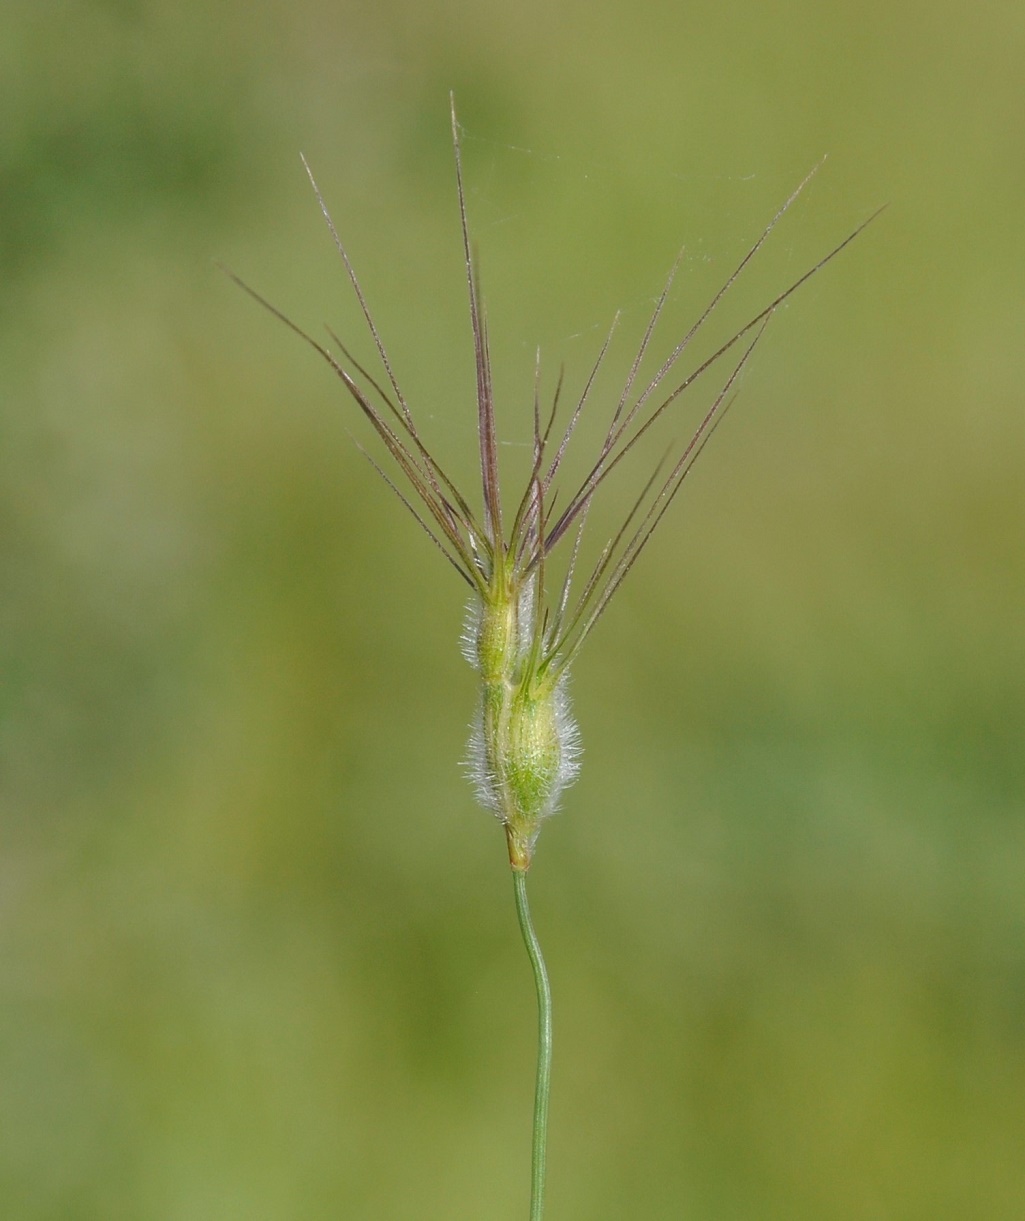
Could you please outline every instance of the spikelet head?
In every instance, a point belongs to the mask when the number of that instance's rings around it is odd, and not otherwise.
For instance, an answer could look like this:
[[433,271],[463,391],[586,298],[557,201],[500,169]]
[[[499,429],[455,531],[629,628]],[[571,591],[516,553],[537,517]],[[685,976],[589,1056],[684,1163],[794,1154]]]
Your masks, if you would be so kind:
[[[579,751],[576,727],[569,713],[566,683],[570,664],[652,536],[732,400],[738,380],[772,315],[800,286],[845,248],[878,213],[869,218],[687,372],[682,369],[692,341],[810,179],[806,178],[781,207],[698,318],[648,380],[640,374],[673,282],[675,265],[658,297],[598,453],[580,484],[559,488],[563,460],[611,342],[618,314],[564,428],[555,429],[562,383],[560,378],[546,421],[542,416],[537,372],[534,391],[533,462],[526,488],[505,525],[487,325],[468,228],[458,126],[453,101],[451,114],[457,189],[475,360],[482,506],[474,508],[424,442],[372,318],[355,272],[311,173],[314,189],[387,377],[387,387],[364,369],[334,335],[340,356],[301,329],[273,305],[229,272],[240,286],[301,337],[327,362],[372,428],[394,468],[391,473],[367,457],[472,592],[471,610],[463,640],[464,654],[480,675],[479,709],[470,745],[469,767],[481,803],[505,825],[513,870],[526,871],[542,820],[555,809],[562,791],[575,778]],[[699,379],[713,376],[723,371],[688,442],[671,445],[581,584],[574,585],[580,541],[594,496],[621,461]],[[559,594],[547,601],[545,585],[548,560],[558,547],[571,551]]]

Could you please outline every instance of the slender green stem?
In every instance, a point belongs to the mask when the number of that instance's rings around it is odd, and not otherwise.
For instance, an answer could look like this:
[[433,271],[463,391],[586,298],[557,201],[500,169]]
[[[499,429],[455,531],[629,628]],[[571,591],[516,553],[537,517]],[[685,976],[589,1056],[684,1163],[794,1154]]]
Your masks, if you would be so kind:
[[547,971],[540,947],[531,919],[526,891],[526,871],[513,870],[517,914],[521,931],[533,971],[537,995],[538,1017],[538,1053],[533,1123],[530,1221],[542,1221],[544,1201],[547,1132],[552,1050],[552,1000]]

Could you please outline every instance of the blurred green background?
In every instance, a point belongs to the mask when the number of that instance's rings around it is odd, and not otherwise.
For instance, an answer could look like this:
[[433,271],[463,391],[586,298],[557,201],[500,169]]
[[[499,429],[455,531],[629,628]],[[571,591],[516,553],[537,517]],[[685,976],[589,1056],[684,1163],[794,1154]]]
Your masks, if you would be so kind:
[[[1020,4],[633,3],[385,4],[112,0],[54,5],[7,0],[0,43],[0,837],[0,1215],[13,1221],[206,1221],[344,1218],[493,1221],[526,1217],[534,1007],[498,826],[477,810],[460,768],[474,681],[458,650],[464,591],[353,447],[354,408],[311,352],[244,298],[212,265],[221,258],[312,330],[328,319],[368,361],[373,354],[297,157],[314,165],[426,436],[463,479],[473,480],[473,377],[447,115],[449,89],[460,105],[469,203],[490,310],[500,414],[512,464],[527,436],[535,345],[550,389],[561,361],[578,391],[615,308],[624,309],[619,379],[678,246],[687,244],[660,347],[664,353],[806,170],[830,157],[717,323],[724,334],[886,200],[887,213],[773,322],[733,409],[670,518],[584,651],[572,687],[586,750],[581,779],[543,835],[530,883],[558,1006],[548,1209],[553,1221],[931,1221],[1025,1217],[1025,419],[1024,10]],[[691,427],[708,394],[683,405],[674,429]]]

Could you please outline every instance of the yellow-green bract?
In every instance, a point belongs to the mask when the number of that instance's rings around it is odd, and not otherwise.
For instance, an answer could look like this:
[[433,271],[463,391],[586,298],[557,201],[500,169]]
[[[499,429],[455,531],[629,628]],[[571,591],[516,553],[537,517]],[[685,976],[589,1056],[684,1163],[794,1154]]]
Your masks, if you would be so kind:
[[536,576],[529,576],[519,589],[501,584],[488,599],[471,602],[463,651],[480,676],[480,705],[469,746],[469,769],[481,804],[498,817],[506,828],[510,862],[514,869],[527,869],[542,819],[554,811],[563,789],[575,779],[579,751],[577,727],[571,716],[566,692],[567,674],[540,666],[536,617]]

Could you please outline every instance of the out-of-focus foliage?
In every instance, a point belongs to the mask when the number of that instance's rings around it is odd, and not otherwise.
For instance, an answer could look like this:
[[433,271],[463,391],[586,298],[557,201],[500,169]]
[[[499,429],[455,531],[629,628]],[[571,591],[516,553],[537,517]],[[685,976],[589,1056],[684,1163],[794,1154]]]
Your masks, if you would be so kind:
[[[8,4],[0,55],[0,950],[0,1215],[21,1221],[227,1221],[231,1218],[513,1219],[525,1215],[534,1015],[499,829],[477,811],[460,769],[474,680],[457,651],[462,589],[352,446],[353,406],[309,353],[216,273],[221,258],[312,329],[327,318],[366,361],[373,355],[297,160],[301,147],[319,175],[424,431],[465,481],[473,475],[473,379],[447,123],[447,90],[457,91],[509,461],[522,461],[537,343],[550,393],[561,361],[578,390],[615,308],[624,308],[621,375],[675,250],[687,243],[660,350],[665,352],[791,188],[825,152],[830,160],[723,312],[722,330],[751,312],[884,200],[890,211],[773,322],[726,425],[577,665],[574,695],[586,745],[582,778],[543,837],[530,882],[555,986],[557,1031],[549,1210],[553,1219],[1017,1221],[1025,1214],[1025,411],[1025,160],[1021,155],[1025,13],[1020,4],[902,6],[585,4],[144,3]],[[692,400],[672,427],[685,432],[706,399]]]

